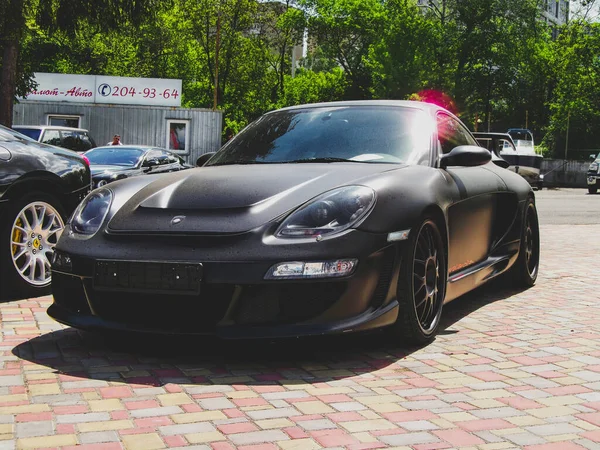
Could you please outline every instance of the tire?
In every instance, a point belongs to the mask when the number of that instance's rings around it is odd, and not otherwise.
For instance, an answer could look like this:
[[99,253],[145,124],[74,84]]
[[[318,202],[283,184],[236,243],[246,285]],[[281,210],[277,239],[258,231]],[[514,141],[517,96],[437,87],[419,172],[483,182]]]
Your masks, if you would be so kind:
[[591,194],[595,194],[597,193],[597,189],[599,189],[595,186],[593,187],[588,187],[588,193]]
[[412,229],[402,255],[397,288],[397,298],[399,305],[399,313],[396,322],[392,327],[393,334],[404,344],[422,345],[432,341],[439,327],[446,288],[447,272],[445,250],[443,241],[437,225],[431,218],[426,218],[416,227]]
[[510,273],[514,282],[517,287],[532,287],[535,283],[539,272],[540,250],[539,225],[537,211],[533,198],[529,197],[525,206],[523,217],[523,225],[519,250],[519,255],[514,267]]
[[32,192],[11,202],[0,226],[0,273],[2,277],[2,282],[0,288],[2,296],[21,298],[34,297],[50,293],[51,274],[50,269],[50,262],[52,251],[64,229],[65,213],[60,203],[54,196],[41,192]]

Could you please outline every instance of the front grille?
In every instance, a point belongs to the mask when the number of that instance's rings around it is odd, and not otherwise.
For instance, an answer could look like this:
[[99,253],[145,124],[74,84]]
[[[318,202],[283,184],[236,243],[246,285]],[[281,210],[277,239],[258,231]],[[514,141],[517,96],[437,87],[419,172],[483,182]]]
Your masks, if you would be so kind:
[[390,287],[390,283],[393,277],[396,251],[395,247],[391,246],[384,251],[382,264],[380,268],[379,280],[371,300],[371,305],[374,309],[380,307],[384,302],[387,296]]
[[347,289],[347,283],[342,281],[336,282],[314,283],[288,283],[280,285],[264,285],[244,286],[235,307],[234,319],[237,324],[250,325],[284,324],[301,322],[312,319],[322,314],[334,304]]
[[91,303],[95,313],[103,319],[128,324],[132,324],[173,331],[211,331],[223,317],[229,307],[234,289],[234,285],[204,284],[199,295],[183,295],[176,292],[163,294],[97,290],[93,289],[90,282],[89,290]]
[[69,310],[78,313],[89,314],[90,312],[82,282],[80,278],[56,272],[53,272],[52,277],[52,293],[56,304]]

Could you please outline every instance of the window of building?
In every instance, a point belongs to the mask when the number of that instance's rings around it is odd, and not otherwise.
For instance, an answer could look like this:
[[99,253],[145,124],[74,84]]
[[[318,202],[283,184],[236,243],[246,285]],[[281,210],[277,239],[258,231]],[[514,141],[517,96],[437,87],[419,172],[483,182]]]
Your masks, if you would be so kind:
[[49,115],[47,121],[49,122],[46,124],[53,126],[60,126],[65,127],[80,128],[80,116],[54,115]]
[[167,137],[166,148],[176,153],[185,154],[189,154],[189,120],[167,120]]

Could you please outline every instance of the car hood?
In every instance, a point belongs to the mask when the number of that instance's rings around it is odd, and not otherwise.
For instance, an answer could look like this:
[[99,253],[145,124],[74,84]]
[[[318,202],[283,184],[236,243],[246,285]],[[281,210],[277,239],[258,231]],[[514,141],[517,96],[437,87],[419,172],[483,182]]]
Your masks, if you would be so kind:
[[[155,178],[132,195],[119,209],[108,223],[107,233],[146,234],[242,233],[254,229],[278,218],[324,192],[339,186],[356,183],[364,183],[374,175],[403,167],[397,164],[332,163],[328,164],[293,164],[226,166],[204,167],[165,175]],[[115,202],[119,203],[119,188],[115,185]],[[181,216],[179,221],[172,221],[177,216]],[[128,184],[121,185],[125,191]]]
[[103,165],[90,165],[90,169],[93,176],[104,174],[113,174],[131,170],[133,169],[133,167],[127,166]]

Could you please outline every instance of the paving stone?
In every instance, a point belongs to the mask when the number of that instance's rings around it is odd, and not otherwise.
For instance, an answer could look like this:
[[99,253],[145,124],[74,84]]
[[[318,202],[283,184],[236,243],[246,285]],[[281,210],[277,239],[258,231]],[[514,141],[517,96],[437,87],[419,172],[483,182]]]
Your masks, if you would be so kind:
[[600,253],[600,240],[582,239],[576,236],[600,236],[600,225],[579,225],[575,234],[570,226],[542,226],[542,265],[536,286],[523,291],[486,287],[444,306],[443,326],[450,332],[440,334],[432,344],[419,349],[383,345],[372,337],[342,338],[334,344],[318,341],[314,355],[266,351],[263,358],[243,358],[227,354],[216,357],[207,352],[180,356],[177,347],[157,356],[150,350],[121,349],[51,321],[45,312],[52,300],[50,296],[0,303],[0,449],[55,448],[80,445],[82,450],[175,448],[193,450],[344,448],[348,449],[390,447],[424,449],[450,448],[494,450],[521,448],[545,449],[600,448],[600,303],[590,296],[588,287],[596,283],[596,255]]

